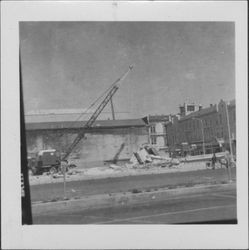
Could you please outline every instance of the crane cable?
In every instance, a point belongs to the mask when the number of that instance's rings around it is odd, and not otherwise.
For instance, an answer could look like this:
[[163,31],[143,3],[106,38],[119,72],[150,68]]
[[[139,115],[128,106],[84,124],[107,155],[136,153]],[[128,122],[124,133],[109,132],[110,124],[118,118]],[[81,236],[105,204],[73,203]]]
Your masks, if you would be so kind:
[[120,81],[124,79],[128,73],[133,67],[134,66],[130,65],[128,71],[127,71],[120,77],[111,84],[97,99],[90,105],[89,106],[85,111],[80,114],[78,118],[74,121],[73,121],[69,124],[69,128],[66,128],[66,130],[71,130],[71,126],[75,123],[81,119],[79,118],[81,118],[87,115],[87,112],[99,101],[106,93],[110,91],[111,88]]

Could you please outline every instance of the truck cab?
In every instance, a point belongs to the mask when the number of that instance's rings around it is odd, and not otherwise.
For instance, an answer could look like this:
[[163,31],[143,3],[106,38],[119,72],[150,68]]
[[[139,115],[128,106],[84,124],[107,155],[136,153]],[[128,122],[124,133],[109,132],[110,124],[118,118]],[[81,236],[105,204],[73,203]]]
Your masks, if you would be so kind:
[[28,157],[28,164],[29,168],[35,176],[37,174],[41,174],[44,172],[57,172],[60,166],[60,156],[58,152],[54,149],[51,149],[47,150],[40,150],[36,155],[34,158],[30,157]]

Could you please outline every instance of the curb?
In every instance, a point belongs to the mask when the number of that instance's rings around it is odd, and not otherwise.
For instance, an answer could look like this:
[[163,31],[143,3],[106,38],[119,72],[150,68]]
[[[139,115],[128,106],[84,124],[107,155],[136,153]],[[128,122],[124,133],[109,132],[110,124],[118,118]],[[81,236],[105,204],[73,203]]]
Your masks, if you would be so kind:
[[236,183],[228,183],[230,184],[207,185],[199,185],[192,187],[188,187],[172,189],[159,189],[161,190],[147,192],[145,191],[137,193],[124,193],[106,194],[87,196],[76,199],[53,202],[41,203],[36,203],[32,204],[32,209],[34,214],[39,214],[59,211],[74,210],[84,210],[101,208],[118,207],[122,207],[132,205],[138,205],[150,202],[157,202],[165,200],[176,196],[177,195],[196,194],[205,193],[209,192],[213,190],[229,190],[236,189]]

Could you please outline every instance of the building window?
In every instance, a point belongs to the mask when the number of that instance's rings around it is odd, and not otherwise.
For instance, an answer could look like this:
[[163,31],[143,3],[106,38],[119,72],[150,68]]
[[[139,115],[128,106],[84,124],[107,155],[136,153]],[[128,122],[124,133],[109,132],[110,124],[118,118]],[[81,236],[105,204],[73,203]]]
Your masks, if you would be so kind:
[[220,113],[219,118],[220,120],[220,124],[222,124],[222,115]]
[[195,109],[194,105],[188,105],[187,107],[187,111],[194,111]]
[[157,137],[153,136],[151,138],[151,144],[155,145],[157,142],[156,138]]
[[156,132],[155,129],[155,125],[153,125],[150,127],[151,133],[155,133]]

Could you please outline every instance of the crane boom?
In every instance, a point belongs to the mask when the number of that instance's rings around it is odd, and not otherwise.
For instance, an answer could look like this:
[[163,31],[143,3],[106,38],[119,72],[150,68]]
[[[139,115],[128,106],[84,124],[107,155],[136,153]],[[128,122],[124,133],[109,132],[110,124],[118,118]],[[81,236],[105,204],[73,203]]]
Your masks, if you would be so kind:
[[97,108],[94,112],[90,118],[82,128],[82,129],[78,134],[71,145],[70,145],[62,159],[62,160],[66,160],[73,150],[78,144],[84,136],[85,135],[85,131],[86,129],[90,129],[102,111],[111,99],[118,89],[120,85],[122,80],[126,79],[125,78],[131,70],[132,70],[133,66],[129,66],[129,69],[119,78],[113,83],[111,88],[104,99]]

